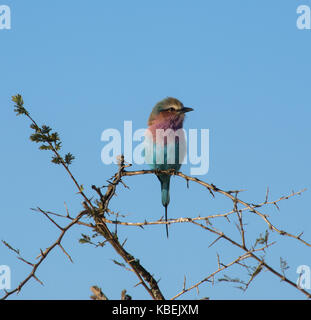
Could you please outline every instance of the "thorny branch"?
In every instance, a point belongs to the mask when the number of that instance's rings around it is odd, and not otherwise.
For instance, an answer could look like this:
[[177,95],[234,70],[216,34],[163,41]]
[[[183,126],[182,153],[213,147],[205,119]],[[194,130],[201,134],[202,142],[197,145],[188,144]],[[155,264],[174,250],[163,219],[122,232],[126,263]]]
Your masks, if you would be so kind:
[[[311,247],[311,244],[302,239],[300,234],[296,236],[292,234],[282,230],[280,230],[272,224],[269,220],[267,215],[260,212],[257,208],[269,203],[267,202],[266,201],[262,204],[257,205],[255,204],[248,203],[232,195],[232,193],[236,194],[240,191],[226,191],[219,188],[212,184],[203,181],[195,177],[191,177],[186,175],[181,172],[176,172],[173,170],[169,170],[165,171],[157,171],[157,173],[164,173],[177,176],[184,178],[187,182],[192,181],[197,183],[207,188],[212,194],[217,193],[221,194],[231,199],[235,205],[240,204],[244,206],[244,210],[248,210],[253,213],[261,217],[271,230],[276,231],[278,234],[294,238],[308,246]],[[155,170],[143,170],[139,171],[124,171],[122,176],[129,176],[155,173]],[[290,197],[294,195],[298,195],[307,190],[305,188],[301,191],[297,192],[285,197],[282,197],[278,200],[271,202],[269,202],[275,204],[282,200],[288,199]],[[230,213],[226,214],[227,215],[236,211],[235,207]]]
[[0,299],[5,299],[16,292],[19,293],[23,286],[32,278],[33,278],[43,285],[43,282],[39,280],[35,274],[38,268],[41,264],[47,257],[53,249],[59,246],[66,255],[70,260],[72,263],[72,259],[64,249],[61,244],[61,242],[66,232],[76,224],[82,218],[83,214],[84,213],[80,213],[77,217],[72,220],[66,227],[62,228],[61,227],[61,232],[59,236],[55,242],[49,247],[44,251],[40,250],[41,252],[39,261],[36,263],[31,263],[19,256],[18,258],[24,262],[32,266],[32,269],[28,276],[14,289],[10,291],[5,291],[5,295]]
[[[54,226],[60,230],[60,234],[56,241],[44,251],[40,250],[37,263],[32,263],[23,258],[18,250],[11,247],[7,242],[3,241],[6,246],[18,254],[18,259],[31,266],[31,270],[27,277],[14,290],[6,291],[2,299],[5,299],[14,293],[18,293],[27,282],[33,278],[42,284],[36,275],[36,271],[54,248],[59,247],[72,263],[72,259],[61,243],[64,236],[72,227],[78,225],[91,228],[95,235],[101,235],[115,250],[117,254],[121,256],[129,268],[137,277],[139,281],[137,285],[142,285],[151,298],[157,300],[163,300],[164,297],[154,277],[140,264],[139,260],[124,249],[125,242],[120,244],[117,233],[117,229],[113,232],[109,230],[108,225],[117,225],[142,227],[148,225],[154,225],[180,223],[191,223],[217,236],[216,240],[211,243],[209,247],[215,244],[218,240],[222,239],[245,252],[230,262],[225,264],[220,261],[219,255],[217,255],[218,268],[202,280],[186,288],[186,278],[184,278],[183,290],[170,299],[174,300],[194,289],[199,290],[199,286],[206,282],[214,282],[215,275],[234,265],[239,265],[249,270],[249,266],[245,265],[243,261],[251,259],[257,261],[257,266],[250,275],[248,283],[243,283],[245,291],[257,274],[264,268],[301,292],[310,299],[311,294],[286,277],[283,271],[279,272],[266,263],[263,257],[257,255],[258,252],[265,252],[274,242],[268,243],[268,232],[252,246],[247,246],[243,216],[247,211],[260,217],[267,225],[270,231],[274,231],[283,236],[293,238],[310,247],[310,243],[301,238],[302,234],[297,235],[281,230],[270,222],[268,216],[259,211],[260,208],[269,205],[273,205],[278,209],[279,202],[300,194],[305,191],[293,192],[274,201],[268,201],[269,190],[268,188],[264,202],[257,204],[245,202],[238,197],[240,190],[226,191],[206,182],[173,170],[163,171],[146,170],[136,171],[130,171],[124,170],[131,165],[125,164],[123,155],[119,159],[119,168],[117,172],[108,182],[106,193],[102,193],[103,187],[92,186],[99,199],[91,199],[85,193],[83,187],[74,176],[69,167],[74,157],[69,153],[63,158],[59,152],[61,143],[57,133],[50,133],[51,129],[45,125],[41,127],[33,120],[28,111],[24,108],[22,97],[18,95],[12,98],[16,104],[15,109],[18,115],[23,113],[32,123],[31,128],[35,130],[32,140],[36,142],[45,142],[39,149],[52,151],[54,155],[52,162],[62,165],[78,190],[83,199],[82,205],[84,209],[75,217],[71,217],[66,206],[66,216],[37,208],[32,210],[42,213]],[[186,180],[188,186],[190,181],[197,183],[208,189],[209,193],[214,197],[216,193],[220,194],[230,199],[233,203],[233,209],[225,213],[212,214],[204,217],[189,217],[170,219],[166,222],[161,219],[156,221],[133,222],[121,221],[122,216],[109,209],[110,200],[116,195],[116,189],[120,184],[128,188],[122,178],[138,175],[164,173],[178,176]],[[229,219],[232,214],[236,214],[238,221],[237,225],[241,238],[239,242],[210,225],[210,219],[223,218]],[[93,293],[92,299],[101,300],[107,299],[104,293],[94,285],[91,289]],[[54,216],[71,221],[64,227],[55,221]],[[81,220],[85,217],[93,218],[93,224]],[[122,300],[132,298],[123,291]],[[117,215],[115,220],[106,217],[112,214]],[[85,236],[84,242],[93,243]],[[262,244],[261,248],[256,248],[258,243]],[[204,226],[201,222],[206,222]]]

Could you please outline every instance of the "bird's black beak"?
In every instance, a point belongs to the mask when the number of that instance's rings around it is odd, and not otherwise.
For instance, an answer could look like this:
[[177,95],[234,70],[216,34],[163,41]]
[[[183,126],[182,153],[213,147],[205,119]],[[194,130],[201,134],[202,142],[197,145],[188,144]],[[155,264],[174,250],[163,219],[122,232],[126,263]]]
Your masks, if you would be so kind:
[[183,112],[181,113],[185,113],[195,110],[192,108],[185,107],[179,111]]

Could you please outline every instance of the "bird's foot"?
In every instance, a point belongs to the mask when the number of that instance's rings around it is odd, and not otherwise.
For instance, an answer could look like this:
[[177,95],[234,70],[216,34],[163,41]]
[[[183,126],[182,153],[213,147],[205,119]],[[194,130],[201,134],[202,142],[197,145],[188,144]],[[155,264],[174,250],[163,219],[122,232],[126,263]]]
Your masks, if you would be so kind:
[[175,175],[178,171],[175,169],[170,169],[167,171],[173,175]]

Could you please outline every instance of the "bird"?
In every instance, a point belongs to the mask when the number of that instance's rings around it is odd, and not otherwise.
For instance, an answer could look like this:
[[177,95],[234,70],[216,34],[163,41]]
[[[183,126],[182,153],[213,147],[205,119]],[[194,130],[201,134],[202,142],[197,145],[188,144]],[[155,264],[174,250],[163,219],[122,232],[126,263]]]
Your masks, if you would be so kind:
[[[180,168],[186,154],[186,143],[185,134],[183,129],[183,125],[186,113],[194,110],[188,107],[185,107],[182,102],[175,98],[171,97],[167,97],[156,104],[153,108],[148,120],[148,127],[145,133],[145,163],[149,164],[152,170],[172,170],[179,171]],[[165,209],[165,220],[167,223],[167,210],[170,200],[170,181],[171,175],[163,173],[156,173],[161,185],[161,196],[162,204]],[[166,222],[166,235],[168,239],[168,225]]]

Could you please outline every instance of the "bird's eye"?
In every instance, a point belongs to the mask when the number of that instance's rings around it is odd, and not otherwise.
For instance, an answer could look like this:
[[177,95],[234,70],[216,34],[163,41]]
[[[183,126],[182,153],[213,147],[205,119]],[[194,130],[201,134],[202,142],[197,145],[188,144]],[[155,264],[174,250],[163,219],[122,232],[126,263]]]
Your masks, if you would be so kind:
[[174,111],[176,110],[172,107],[167,110],[170,112]]

